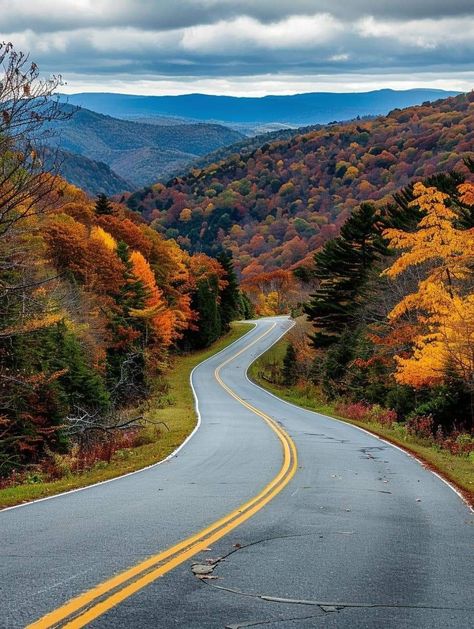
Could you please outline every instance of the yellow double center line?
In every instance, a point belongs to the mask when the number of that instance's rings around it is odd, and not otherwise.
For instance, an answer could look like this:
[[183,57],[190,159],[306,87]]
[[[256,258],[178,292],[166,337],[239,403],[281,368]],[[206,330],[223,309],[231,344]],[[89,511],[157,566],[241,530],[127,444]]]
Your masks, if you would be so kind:
[[140,590],[221,538],[254,515],[285,487],[294,475],[297,468],[297,456],[295,444],[286,432],[270,417],[241,398],[229,387],[224,383],[220,375],[221,369],[250,348],[274,329],[275,322],[268,330],[217,367],[214,373],[216,380],[232,397],[249,410],[264,420],[276,434],[282,446],[283,454],[282,466],[275,478],[269,483],[254,497],[227,515],[213,523],[198,533],[189,537],[170,548],[147,559],[78,596],[28,626],[27,629],[49,629],[55,627],[65,627],[69,629],[80,629]]

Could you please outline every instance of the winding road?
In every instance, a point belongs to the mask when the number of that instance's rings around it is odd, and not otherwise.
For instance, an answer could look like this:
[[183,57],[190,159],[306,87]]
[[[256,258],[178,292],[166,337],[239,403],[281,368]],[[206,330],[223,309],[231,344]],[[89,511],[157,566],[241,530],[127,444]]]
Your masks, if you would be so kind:
[[1,607],[0,628],[47,627],[239,629],[248,627],[293,628],[474,628],[473,564],[474,548],[474,515],[451,488],[406,453],[353,426],[289,405],[251,383],[246,376],[247,366],[292,326],[289,318],[279,317],[257,320],[255,329],[195,369],[191,377],[200,413],[200,424],[183,448],[165,462],[106,483],[0,512]]

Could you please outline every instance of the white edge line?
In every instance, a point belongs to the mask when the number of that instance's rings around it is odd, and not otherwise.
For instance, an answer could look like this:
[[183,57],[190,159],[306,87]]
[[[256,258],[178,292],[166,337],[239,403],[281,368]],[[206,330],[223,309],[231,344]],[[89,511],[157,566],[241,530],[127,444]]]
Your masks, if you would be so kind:
[[[307,408],[293,404],[282,398],[281,398],[259,385],[249,378],[248,372],[253,363],[269,349],[268,348],[256,356],[245,372],[245,376],[249,383],[256,387],[268,395],[293,408],[297,409],[334,421],[350,426],[369,435],[381,441],[398,450],[410,458],[414,459],[426,470],[434,475],[451,489],[461,500],[470,511],[474,513],[474,509],[460,491],[450,482],[438,473],[430,468],[427,463],[411,452],[399,446],[368,430],[351,423],[335,417],[329,416]],[[296,322],[294,320],[292,325],[276,339],[275,343],[271,347],[275,344],[289,332]]]
[[25,502],[0,509],[0,514],[6,511],[30,506],[31,505],[86,490],[140,473],[160,465],[167,462],[176,456],[192,438],[200,427],[202,422],[199,406],[198,398],[193,383],[193,374],[196,369],[205,363],[218,356],[233,346],[240,341],[244,339],[258,327],[258,323],[254,321],[248,321],[253,324],[253,328],[218,352],[210,356],[206,359],[195,365],[190,374],[189,380],[194,399],[194,407],[197,417],[197,421],[195,426],[192,431],[180,445],[172,452],[167,457],[140,469],[117,476],[82,487],[71,489],[66,491]]

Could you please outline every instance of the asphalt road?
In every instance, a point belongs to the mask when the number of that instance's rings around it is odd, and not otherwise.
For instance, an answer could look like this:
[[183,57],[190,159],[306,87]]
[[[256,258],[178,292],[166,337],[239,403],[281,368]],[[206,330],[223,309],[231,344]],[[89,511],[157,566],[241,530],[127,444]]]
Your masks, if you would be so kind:
[[[287,318],[259,320],[255,329],[220,354],[199,366],[192,375],[202,418],[200,427],[178,455],[164,463],[108,483],[1,512],[0,517],[1,604],[0,623],[1,628],[25,627],[99,584],[107,582],[89,598],[85,594],[53,620],[41,619],[35,627],[154,628],[188,627],[194,629],[264,627],[283,629],[296,627],[361,628],[474,628],[474,515],[447,485],[403,452],[354,427],[284,403],[246,380],[246,367],[291,325]],[[155,556],[211,525],[211,533],[177,549],[171,559]],[[295,442],[298,454],[296,475],[289,468],[296,463],[290,449]],[[192,572],[193,563],[201,564],[193,570],[210,571],[203,580]],[[224,363],[218,375],[231,393],[216,380],[215,369]],[[137,565],[136,574],[122,577],[125,570]],[[266,420],[270,417],[277,422],[272,428]],[[238,508],[260,494],[250,505]],[[142,562],[155,555],[147,567]]]

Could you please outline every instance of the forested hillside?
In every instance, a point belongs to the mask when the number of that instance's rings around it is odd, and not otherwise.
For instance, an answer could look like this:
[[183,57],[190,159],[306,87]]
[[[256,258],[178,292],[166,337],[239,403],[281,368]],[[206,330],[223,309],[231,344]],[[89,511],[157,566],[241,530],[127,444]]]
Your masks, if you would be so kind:
[[203,254],[190,256],[173,241],[165,240],[128,210],[101,197],[96,205],[80,190],[59,180],[45,181],[41,204],[37,198],[29,215],[1,233],[2,271],[0,278],[0,346],[2,393],[0,456],[0,475],[5,475],[27,463],[38,462],[49,451],[65,451],[69,444],[87,441],[97,430],[111,430],[119,421],[121,411],[146,398],[166,369],[168,353],[179,346],[186,349],[204,347],[216,340],[238,313],[241,306],[236,286],[229,292],[232,270],[228,259],[222,258],[221,263]]
[[[77,160],[77,168],[73,166],[74,154],[107,164],[118,177],[128,182],[128,186],[113,190],[116,192],[151,183],[166,176],[177,168],[189,164],[196,158],[223,146],[231,144],[242,138],[242,134],[220,125],[202,123],[173,125],[158,125],[119,119],[106,116],[84,109],[78,109],[66,104],[61,104],[61,108],[72,115],[65,120],[55,122],[55,143],[63,150],[68,152],[67,167],[63,174],[69,174],[71,183],[79,185],[79,175],[81,168],[81,159]],[[92,171],[85,186],[93,195],[99,192]],[[81,184],[86,179],[82,171]]]
[[95,200],[57,175],[50,150],[42,142],[51,138],[49,123],[64,121],[64,110],[51,97],[60,79],[39,82],[37,67],[9,46],[0,46],[0,61],[7,70],[6,79],[0,83],[0,171],[0,479],[12,478],[33,464],[46,465],[49,478],[60,473],[55,455],[75,450],[75,461],[94,463],[93,448],[98,444],[117,449],[131,430],[135,435],[139,420],[134,409],[151,394],[167,393],[164,375],[172,352],[207,347],[229,328],[230,320],[250,314],[238,288],[230,259],[223,253],[218,260],[199,253],[192,256],[145,224],[139,215],[101,195]]
[[389,199],[392,193],[415,178],[421,178],[453,169],[465,172],[463,159],[472,149],[474,135],[474,94],[470,93],[420,106],[392,111],[389,115],[372,120],[333,125],[285,140],[265,145],[249,154],[235,156],[171,181],[167,185],[159,184],[134,193],[127,201],[129,207],[139,212],[167,237],[177,238],[186,249],[211,252],[223,247],[231,250],[241,274],[249,275],[281,267],[287,268],[310,261],[312,252],[337,233],[354,208],[363,200]]
[[121,177],[115,172],[104,162],[96,161],[82,155],[59,149],[55,149],[46,155],[46,167],[52,166],[55,162],[59,164],[59,169],[63,178],[67,181],[77,186],[92,195],[103,193],[109,196],[134,188],[132,184]]
[[[419,182],[399,192],[390,205],[379,207],[366,202],[357,207],[341,229],[338,237],[329,241],[315,254],[311,269],[297,275],[311,286],[311,295],[302,306],[307,318],[299,317],[286,351],[278,361],[266,359],[258,369],[263,383],[270,382],[284,392],[291,401],[353,420],[403,445],[424,447],[429,456],[436,451],[436,462],[447,475],[461,482],[468,493],[472,494],[468,472],[469,462],[474,455],[474,253],[474,162],[468,158],[466,165],[470,171],[465,182],[458,174],[442,173],[429,181]],[[268,294],[261,274],[249,284],[261,289],[258,307],[268,307],[275,303]],[[452,476],[456,467],[454,459],[444,458],[447,452],[460,457],[461,468]]]

